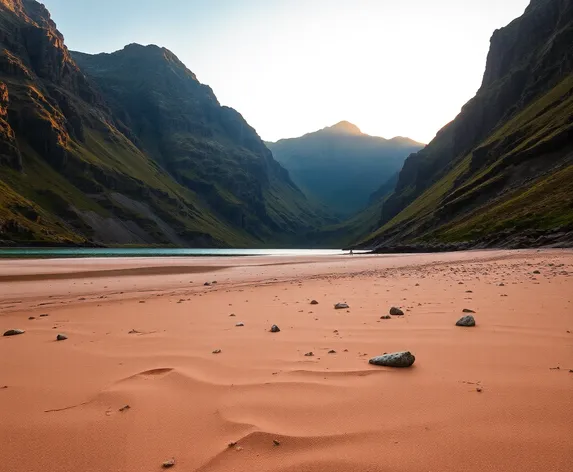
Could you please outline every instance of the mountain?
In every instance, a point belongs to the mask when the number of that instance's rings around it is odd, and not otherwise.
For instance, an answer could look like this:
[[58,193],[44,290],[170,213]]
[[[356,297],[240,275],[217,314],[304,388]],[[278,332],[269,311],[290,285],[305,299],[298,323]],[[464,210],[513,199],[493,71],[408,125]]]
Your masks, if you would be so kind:
[[408,157],[400,173],[394,192],[383,204],[378,230],[364,240],[362,246],[384,249],[400,246],[429,247],[439,245],[450,247],[538,245],[573,241],[573,1],[569,0],[533,0],[522,16],[493,34],[482,84],[475,97],[464,106],[456,119],[444,127],[426,148]]
[[424,146],[407,138],[394,138],[389,140],[379,137],[370,136],[361,132],[358,127],[345,120],[335,125],[297,138],[279,140],[275,143],[266,143],[276,159],[288,170],[294,182],[311,198],[320,202],[331,212],[344,217],[352,216],[367,207],[371,193],[376,191],[380,183],[399,171],[405,159],[411,153],[419,150]]
[[113,54],[88,55],[69,52],[46,7],[33,0],[0,0],[0,240],[6,243],[31,244],[151,244],[189,246],[239,246],[287,243],[328,220],[316,212],[282,167],[274,159],[256,133],[235,110],[221,106],[210,88],[204,85],[168,50],[154,46],[131,45]]

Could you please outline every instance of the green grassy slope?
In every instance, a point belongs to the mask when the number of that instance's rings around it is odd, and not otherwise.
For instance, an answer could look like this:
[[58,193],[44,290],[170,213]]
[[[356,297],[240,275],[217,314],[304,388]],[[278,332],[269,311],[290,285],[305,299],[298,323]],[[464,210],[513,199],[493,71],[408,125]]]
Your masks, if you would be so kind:
[[522,17],[494,35],[483,86],[474,99],[465,106],[458,118],[443,129],[426,149],[408,159],[401,173],[396,190],[382,207],[382,225],[360,244],[371,247],[388,247],[412,244],[456,243],[479,244],[500,243],[500,234],[509,239],[532,232],[565,232],[573,230],[572,211],[573,194],[571,180],[573,160],[573,18],[572,3],[558,0],[554,2],[534,2]]

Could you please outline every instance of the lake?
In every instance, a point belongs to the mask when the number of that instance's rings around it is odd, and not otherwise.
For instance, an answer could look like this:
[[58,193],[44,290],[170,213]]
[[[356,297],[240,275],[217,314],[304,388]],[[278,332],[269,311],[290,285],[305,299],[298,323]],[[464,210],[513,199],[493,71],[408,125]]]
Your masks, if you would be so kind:
[[44,258],[67,257],[175,257],[222,256],[327,256],[348,254],[340,249],[206,249],[184,248],[1,248],[0,253],[0,258]]

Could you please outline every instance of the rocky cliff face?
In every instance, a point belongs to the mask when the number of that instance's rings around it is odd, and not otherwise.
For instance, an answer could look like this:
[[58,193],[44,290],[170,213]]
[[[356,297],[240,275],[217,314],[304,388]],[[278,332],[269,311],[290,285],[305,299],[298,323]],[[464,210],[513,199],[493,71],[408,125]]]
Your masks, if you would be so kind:
[[[443,128],[426,148],[408,158],[399,176],[395,191],[383,206],[380,230],[368,240],[370,245],[391,245],[415,240],[478,241],[500,231],[519,232],[526,228],[552,230],[573,224],[570,206],[571,194],[562,201],[562,187],[558,192],[547,185],[548,178],[567,183],[571,160],[573,72],[573,3],[569,0],[536,0],[531,2],[524,15],[493,34],[482,85],[474,98],[465,105],[457,118]],[[542,186],[544,206],[540,207],[531,193]],[[513,208],[517,211],[512,215],[495,212],[497,208]],[[487,227],[486,214],[498,218]]]
[[[213,245],[253,245],[271,241],[278,234],[294,237],[321,221],[310,208],[304,197],[250,127],[237,112],[220,106],[211,90],[196,79],[171,52],[161,48],[132,45],[114,55],[96,56],[96,68],[89,67],[90,57],[77,54],[87,70],[81,70],[65,45],[62,37],[44,6],[33,0],[0,0],[0,240],[6,242],[64,244],[162,244],[196,246]],[[112,74],[96,73],[98,61],[108,61]]]
[[406,138],[387,139],[367,135],[361,132],[359,128],[345,121],[312,133],[308,133],[300,138],[284,139],[274,143],[267,143],[276,159],[288,170],[296,184],[300,186],[307,195],[321,202],[329,211],[342,217],[353,216],[368,205],[371,194],[377,190],[381,181],[388,178],[399,171],[408,155],[421,149],[423,145]]

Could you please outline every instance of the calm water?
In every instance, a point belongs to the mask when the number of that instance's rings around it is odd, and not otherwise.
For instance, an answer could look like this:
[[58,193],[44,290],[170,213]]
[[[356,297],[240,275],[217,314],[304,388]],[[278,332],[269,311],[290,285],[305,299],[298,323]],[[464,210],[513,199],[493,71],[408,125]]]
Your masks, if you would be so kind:
[[42,258],[65,257],[163,257],[206,256],[261,256],[265,255],[280,256],[294,256],[303,255],[307,256],[334,255],[340,255],[346,253],[339,249],[204,249],[158,248],[2,248],[0,252],[0,258]]

